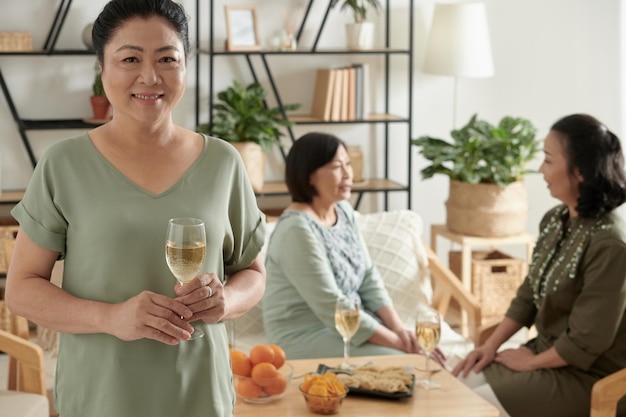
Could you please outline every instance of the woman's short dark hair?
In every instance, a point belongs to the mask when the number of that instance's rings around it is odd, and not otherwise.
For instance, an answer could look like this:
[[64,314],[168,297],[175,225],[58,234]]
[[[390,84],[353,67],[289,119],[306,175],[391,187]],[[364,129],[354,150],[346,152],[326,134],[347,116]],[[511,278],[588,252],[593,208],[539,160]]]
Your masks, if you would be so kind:
[[172,27],[177,33],[183,45],[186,59],[189,54],[190,48],[188,36],[188,19],[182,6],[170,0],[111,0],[103,9],[95,21],[92,31],[92,37],[93,47],[99,61],[102,65],[104,56],[104,48],[119,27],[129,20],[138,17],[146,19],[153,16],[161,17],[168,21]]
[[576,210],[581,217],[591,218],[599,216],[612,210],[624,203],[626,199],[626,178],[624,170],[624,159],[619,138],[604,125],[592,116],[584,114],[574,114],[562,118],[552,125],[551,130],[561,133],[564,139],[564,148],[570,174],[574,175],[577,170],[583,178],[579,186],[579,197],[577,203]]
[[285,170],[285,180],[293,202],[311,203],[313,197],[317,195],[317,190],[310,184],[310,177],[314,171],[330,162],[335,156],[340,146],[347,147],[344,142],[332,134],[315,132],[311,132],[302,136],[295,141],[287,156]]

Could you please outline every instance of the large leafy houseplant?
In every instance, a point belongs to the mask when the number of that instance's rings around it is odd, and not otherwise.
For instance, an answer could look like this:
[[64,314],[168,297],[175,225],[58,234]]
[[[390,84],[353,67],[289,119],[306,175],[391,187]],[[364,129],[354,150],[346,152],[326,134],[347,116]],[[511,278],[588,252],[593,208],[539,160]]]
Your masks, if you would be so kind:
[[[270,152],[273,146],[279,144],[280,137],[285,135],[280,128],[291,126],[293,124],[284,118],[280,107],[270,107],[265,104],[266,92],[257,82],[246,86],[234,81],[233,85],[218,93],[217,97],[219,101],[213,105],[213,122],[211,126],[204,124],[197,127],[200,132],[210,134],[230,142],[250,142],[258,144],[266,152]],[[299,108],[301,104],[287,104],[283,106],[285,111],[290,111]]]
[[331,7],[335,7],[337,4],[342,3],[340,10],[351,9],[354,19],[355,23],[361,23],[365,21],[367,16],[368,7],[371,7],[374,11],[378,12],[382,8],[382,4],[377,0],[333,0],[331,3]]
[[536,129],[529,120],[523,118],[505,117],[495,126],[484,120],[479,120],[475,113],[466,125],[451,132],[452,141],[449,141],[429,136],[422,136],[412,140],[412,144],[420,148],[420,154],[432,163],[420,171],[424,180],[438,174],[448,175],[450,179],[475,184],[481,183],[496,184],[503,188],[514,182],[522,180],[524,175],[534,171],[527,169],[526,165],[533,159],[540,150],[540,143],[536,138]]

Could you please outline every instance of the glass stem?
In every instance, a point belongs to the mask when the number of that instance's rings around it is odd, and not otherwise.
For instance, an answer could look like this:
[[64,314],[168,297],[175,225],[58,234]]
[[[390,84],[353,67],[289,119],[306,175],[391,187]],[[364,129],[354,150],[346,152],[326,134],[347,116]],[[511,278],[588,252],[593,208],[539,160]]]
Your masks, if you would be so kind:
[[426,370],[428,383],[430,384],[431,380],[431,375],[432,375],[429,370],[430,354],[431,353],[426,353],[426,362],[425,366]]
[[346,338],[343,338],[344,344],[344,364],[346,365],[348,364],[349,352],[349,345],[350,339]]

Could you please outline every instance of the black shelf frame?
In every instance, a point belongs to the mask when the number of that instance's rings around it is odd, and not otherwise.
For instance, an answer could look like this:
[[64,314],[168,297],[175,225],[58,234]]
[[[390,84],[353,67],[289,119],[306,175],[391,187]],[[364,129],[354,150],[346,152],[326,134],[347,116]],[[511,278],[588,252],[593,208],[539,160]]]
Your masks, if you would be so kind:
[[[28,138],[27,131],[32,130],[80,129],[89,129],[94,127],[94,124],[87,123],[80,119],[22,119],[14,102],[3,73],[0,68],[0,88],[11,113],[12,117],[16,124],[21,138],[22,143],[33,168],[36,166],[37,160]],[[60,0],[58,7],[44,43],[43,49],[31,51],[22,51],[0,52],[0,57],[8,56],[13,57],[48,56],[94,56],[94,51],[78,49],[55,49],[61,31],[66,20],[69,11],[72,4],[72,0]]]
[[[352,191],[358,194],[355,205],[357,209],[365,192],[384,192],[384,207],[386,211],[389,206],[389,193],[401,191],[407,193],[408,209],[412,206],[412,190],[411,183],[412,161],[411,143],[413,122],[413,95],[412,91],[413,75],[414,0],[409,0],[408,25],[408,48],[391,48],[391,17],[390,0],[385,0],[385,43],[384,48],[369,50],[352,50],[325,48],[318,49],[318,45],[332,7],[332,0],[329,1],[311,47],[298,49],[294,51],[265,50],[237,51],[216,50],[214,44],[215,35],[214,31],[215,1],[210,0],[208,10],[209,40],[207,53],[209,57],[208,72],[208,125],[213,123],[214,61],[217,56],[244,57],[253,81],[259,83],[259,76],[251,57],[259,57],[277,105],[282,109],[283,117],[297,125],[384,124],[384,179],[389,178],[390,154],[390,145],[389,141],[391,124],[406,123],[408,132],[407,145],[407,181],[406,186],[396,184],[392,187],[380,188],[362,188]],[[293,115],[289,115],[285,112],[280,93],[274,79],[268,57],[273,56],[300,55],[312,55],[315,54],[338,55],[375,55],[384,57],[384,67],[385,117],[345,121],[299,120]],[[406,55],[408,95],[407,117],[389,117],[390,105],[390,57]],[[296,33],[296,41],[299,42],[310,15],[310,11],[314,0],[307,0],[304,14]],[[285,196],[286,191],[266,193],[262,192],[256,194],[260,197]],[[292,127],[288,127],[287,131],[292,142],[296,140]],[[196,106],[196,121],[199,125],[200,111],[198,99]],[[284,158],[287,158],[282,145],[280,150]],[[200,78],[197,78],[197,92],[200,88]],[[199,11],[200,0],[196,0],[196,7]],[[201,70],[197,66],[197,75],[200,76]]]

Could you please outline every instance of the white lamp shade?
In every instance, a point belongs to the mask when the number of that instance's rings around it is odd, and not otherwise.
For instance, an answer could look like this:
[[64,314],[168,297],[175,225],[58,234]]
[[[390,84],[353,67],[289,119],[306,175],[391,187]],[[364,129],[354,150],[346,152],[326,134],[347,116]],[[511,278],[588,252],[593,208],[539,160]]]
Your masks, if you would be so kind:
[[483,3],[436,3],[427,46],[424,67],[424,72],[433,74],[450,75],[457,77],[480,78],[493,76],[494,71],[486,12]]

